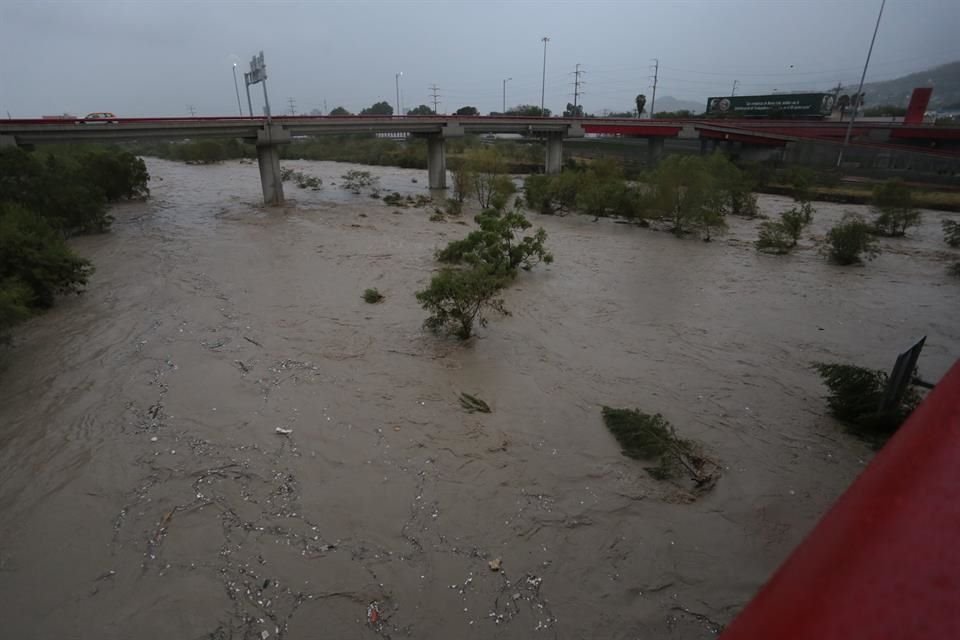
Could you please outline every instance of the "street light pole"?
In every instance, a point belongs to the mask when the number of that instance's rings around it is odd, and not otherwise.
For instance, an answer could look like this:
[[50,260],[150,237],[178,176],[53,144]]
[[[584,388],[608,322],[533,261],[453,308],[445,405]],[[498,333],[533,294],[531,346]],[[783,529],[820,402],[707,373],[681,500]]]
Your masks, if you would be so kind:
[[238,108],[239,114],[242,118],[242,108],[238,86],[237,75],[237,64],[233,62],[233,77],[235,88],[236,95],[238,103]]
[[400,95],[399,80],[403,73],[402,71],[395,74],[396,96],[397,111],[397,115],[402,115],[402,108],[400,104]]
[[543,37],[542,40],[544,45],[543,58],[542,86],[541,95],[541,117],[545,114],[544,108],[545,90],[545,76],[546,56],[547,44],[551,39],[548,37]]
[[506,112],[506,83],[512,79],[512,77],[503,80],[503,96],[502,113],[505,114]]
[[867,70],[874,45],[886,0],[882,0],[875,27],[864,66],[855,100],[853,106],[853,110],[847,127],[843,144],[838,154],[836,166],[839,168],[842,163],[845,148],[848,146],[853,126],[857,113],[862,102],[861,96]]

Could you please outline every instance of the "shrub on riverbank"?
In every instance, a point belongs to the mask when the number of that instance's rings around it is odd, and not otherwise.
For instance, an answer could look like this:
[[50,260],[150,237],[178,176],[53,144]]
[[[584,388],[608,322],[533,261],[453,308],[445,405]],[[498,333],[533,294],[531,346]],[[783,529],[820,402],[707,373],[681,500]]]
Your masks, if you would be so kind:
[[58,295],[81,291],[93,269],[89,261],[75,255],[66,243],[67,237],[78,234],[106,232],[113,221],[107,210],[108,203],[124,199],[145,197],[149,192],[147,185],[149,178],[143,161],[129,153],[112,147],[47,148],[41,152],[29,152],[16,148],[0,150],[0,337],[15,323],[34,312],[50,307]]

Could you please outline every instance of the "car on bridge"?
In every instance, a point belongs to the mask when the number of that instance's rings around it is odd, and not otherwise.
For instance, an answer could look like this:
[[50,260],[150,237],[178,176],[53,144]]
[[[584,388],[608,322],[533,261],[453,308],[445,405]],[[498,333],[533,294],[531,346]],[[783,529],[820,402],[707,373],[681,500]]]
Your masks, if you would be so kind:
[[117,116],[110,112],[93,112],[86,115],[82,120],[78,121],[78,124],[84,124],[88,125],[99,124],[105,124],[118,123]]

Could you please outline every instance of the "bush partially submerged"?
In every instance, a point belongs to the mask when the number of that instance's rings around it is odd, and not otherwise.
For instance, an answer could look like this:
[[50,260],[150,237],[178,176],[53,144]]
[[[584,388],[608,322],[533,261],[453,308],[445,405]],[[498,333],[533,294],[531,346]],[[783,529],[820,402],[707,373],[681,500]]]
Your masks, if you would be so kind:
[[700,448],[695,442],[678,437],[674,427],[660,414],[647,414],[633,409],[620,409],[604,406],[602,410],[603,421],[621,446],[623,455],[635,459],[655,461],[656,465],[645,469],[655,478],[662,480],[674,479],[687,475],[697,488],[708,488],[715,482],[719,467],[701,453]]
[[893,434],[919,403],[921,397],[913,387],[909,387],[898,405],[886,411],[881,411],[880,407],[889,378],[886,372],[845,364],[814,363],[814,367],[820,375],[830,392],[827,397],[827,403],[832,415],[845,424],[854,432],[867,438],[884,439]]
[[481,265],[466,269],[444,268],[433,276],[428,287],[416,293],[416,298],[431,315],[424,323],[426,327],[436,332],[449,331],[464,341],[472,336],[475,322],[484,327],[487,323],[486,313],[490,311],[505,315],[509,314],[501,301],[497,296],[504,283],[504,276],[495,273],[488,267]]
[[782,213],[780,221],[766,221],[761,224],[758,241],[756,243],[757,249],[765,253],[780,254],[788,253],[796,246],[803,231],[812,221],[812,208],[809,202],[802,202],[799,206]]
[[864,258],[871,261],[879,252],[879,247],[877,241],[872,235],[872,227],[858,214],[847,212],[839,223],[828,231],[824,251],[830,260],[839,265],[860,264]]
[[950,246],[955,248],[960,247],[960,221],[948,220],[943,220],[942,225],[945,242]]
[[363,170],[355,170],[351,169],[341,176],[341,186],[355,194],[360,194],[364,188],[375,188],[379,183],[379,178],[371,174],[371,172]]
[[904,236],[908,227],[918,225],[922,214],[912,206],[912,190],[899,179],[891,179],[875,187],[873,191],[873,202],[874,210],[879,214],[874,223],[874,232],[881,236],[897,237]]
[[464,239],[451,242],[443,249],[437,252],[436,259],[441,262],[452,264],[485,265],[495,272],[507,276],[514,276],[518,267],[528,270],[541,261],[550,264],[554,258],[544,247],[547,235],[544,229],[540,228],[531,236],[522,236],[522,232],[532,227],[531,223],[520,212],[502,213],[496,210],[486,210],[475,218],[481,229],[472,232]]
[[305,189],[309,188],[316,191],[322,189],[322,182],[321,178],[288,168],[281,168],[281,177],[282,181],[292,181],[300,188]]
[[381,302],[385,297],[375,288],[366,288],[363,294],[363,299],[368,303],[373,304]]

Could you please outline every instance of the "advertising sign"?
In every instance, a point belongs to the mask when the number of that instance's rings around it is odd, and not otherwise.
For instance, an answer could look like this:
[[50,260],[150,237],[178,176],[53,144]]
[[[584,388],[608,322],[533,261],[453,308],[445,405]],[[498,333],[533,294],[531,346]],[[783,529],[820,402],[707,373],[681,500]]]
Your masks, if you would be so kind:
[[834,94],[820,93],[809,94],[779,94],[752,96],[710,97],[707,106],[707,116],[775,117],[795,117],[830,116],[834,103]]

